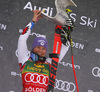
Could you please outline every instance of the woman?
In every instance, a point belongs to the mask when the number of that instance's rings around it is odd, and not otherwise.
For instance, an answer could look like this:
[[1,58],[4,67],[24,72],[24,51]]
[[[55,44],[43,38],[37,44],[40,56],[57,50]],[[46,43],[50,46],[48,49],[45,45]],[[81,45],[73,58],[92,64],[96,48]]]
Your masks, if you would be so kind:
[[[37,37],[34,41],[34,42],[32,46],[32,50],[30,54],[30,55],[29,57],[27,46],[27,40],[30,34],[32,29],[35,24],[36,21],[37,23],[37,20],[41,18],[41,11],[37,10],[34,10],[34,15],[31,22],[29,23],[23,31],[23,32],[20,36],[18,42],[18,61],[19,63],[22,76],[23,87],[23,91],[21,92],[47,92],[49,79],[50,74],[50,70],[51,58],[47,58],[46,60],[45,54],[46,55],[48,44],[47,39],[42,37]],[[62,48],[64,49],[61,49],[60,60],[62,59],[66,52],[67,52],[69,47],[67,47],[62,44]]]

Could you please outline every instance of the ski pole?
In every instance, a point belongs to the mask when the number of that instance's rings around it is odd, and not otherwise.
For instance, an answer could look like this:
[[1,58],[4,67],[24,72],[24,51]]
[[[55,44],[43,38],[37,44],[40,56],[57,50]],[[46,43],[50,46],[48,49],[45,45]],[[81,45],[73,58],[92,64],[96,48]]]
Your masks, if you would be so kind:
[[69,32],[70,43],[71,47],[71,54],[72,64],[74,76],[76,85],[77,91],[78,92],[79,92],[79,90],[77,80],[75,70],[74,63],[73,50],[73,45],[71,36],[71,32]]

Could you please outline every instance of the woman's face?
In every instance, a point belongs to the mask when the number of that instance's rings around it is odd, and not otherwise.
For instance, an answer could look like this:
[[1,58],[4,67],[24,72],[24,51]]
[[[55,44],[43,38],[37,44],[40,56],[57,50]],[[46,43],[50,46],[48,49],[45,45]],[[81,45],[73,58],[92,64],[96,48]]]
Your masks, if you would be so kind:
[[37,46],[33,49],[34,53],[35,53],[39,55],[40,56],[44,57],[46,54],[46,48],[41,46]]

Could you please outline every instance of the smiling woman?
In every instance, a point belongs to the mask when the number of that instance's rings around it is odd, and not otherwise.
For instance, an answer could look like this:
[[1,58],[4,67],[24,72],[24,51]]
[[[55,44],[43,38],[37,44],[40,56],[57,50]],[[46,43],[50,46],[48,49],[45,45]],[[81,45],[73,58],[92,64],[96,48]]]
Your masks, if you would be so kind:
[[46,54],[46,48],[41,46],[36,46],[33,51],[34,52],[41,56],[45,56]]
[[[46,53],[48,48],[48,44],[47,39],[42,36],[43,37],[37,37],[34,41],[33,46],[32,44],[32,49],[30,54],[27,52],[29,52],[27,48],[27,40],[30,34],[32,29],[35,24],[36,21],[37,23],[37,20],[41,18],[41,11],[39,10],[34,10],[34,15],[31,22],[29,23],[23,31],[19,38],[18,43],[18,59],[21,73],[22,77],[23,85],[23,91],[21,92],[47,92],[48,88],[50,73],[51,65],[52,59],[51,58],[47,58],[46,60]],[[69,46],[67,47],[63,45],[62,45],[60,57],[60,60],[62,60],[62,59],[68,50]],[[63,51],[62,49],[63,47]],[[59,28],[58,29],[59,31]]]
[[41,37],[37,37],[34,41],[32,51],[36,53],[36,54],[40,54],[39,55],[44,57],[46,54],[48,43],[46,38]]

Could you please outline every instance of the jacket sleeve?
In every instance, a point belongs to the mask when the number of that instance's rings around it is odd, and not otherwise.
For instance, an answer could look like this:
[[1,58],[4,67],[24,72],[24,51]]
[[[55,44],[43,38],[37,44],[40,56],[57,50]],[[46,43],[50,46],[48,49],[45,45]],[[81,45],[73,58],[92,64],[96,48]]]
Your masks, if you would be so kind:
[[59,62],[61,61],[66,54],[68,52],[70,44],[69,46],[64,46],[66,45],[62,44],[60,55]]
[[[64,57],[68,50],[70,45],[69,41],[67,41],[68,45],[69,46],[66,46],[62,43],[60,54],[59,61],[60,62],[63,58]],[[62,27],[62,26],[57,25],[55,30],[56,32],[61,33]],[[51,60],[53,59],[49,58],[46,60],[50,63],[53,61]]]
[[26,27],[23,31],[19,38],[18,43],[18,62],[22,64],[22,65],[28,60],[29,56],[29,52],[27,46],[27,40],[29,36],[34,25],[35,24],[31,21]]
[[[59,63],[61,61],[66,54],[68,52],[70,44],[69,46],[64,46],[66,45],[62,44],[60,54]],[[47,62],[51,64],[52,62],[52,58],[47,58],[47,60],[46,58]]]

